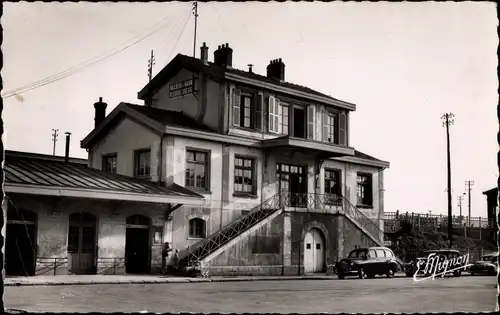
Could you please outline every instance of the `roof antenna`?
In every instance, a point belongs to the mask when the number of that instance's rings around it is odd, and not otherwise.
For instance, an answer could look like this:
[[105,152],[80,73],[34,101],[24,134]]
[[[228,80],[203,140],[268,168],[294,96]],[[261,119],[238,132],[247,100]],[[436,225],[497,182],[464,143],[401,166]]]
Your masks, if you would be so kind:
[[197,28],[198,10],[197,12],[198,4],[197,0],[196,2],[195,0],[192,5],[192,7],[193,13],[195,17],[194,26],[194,42],[193,53],[193,57],[196,58],[196,46]]

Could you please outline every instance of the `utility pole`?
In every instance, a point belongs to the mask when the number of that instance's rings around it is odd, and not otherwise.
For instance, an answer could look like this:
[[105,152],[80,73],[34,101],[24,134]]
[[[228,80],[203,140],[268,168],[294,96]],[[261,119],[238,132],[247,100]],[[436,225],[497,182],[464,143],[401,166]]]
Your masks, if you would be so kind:
[[458,196],[459,207],[460,211],[460,217],[462,217],[462,201],[464,197],[463,194],[462,196]]
[[471,220],[470,222],[471,214],[471,188],[474,184],[474,181],[465,181],[466,187],[467,185],[468,193],[468,224],[467,224],[470,229],[471,226]]
[[149,92],[148,99],[148,106],[152,106],[152,99],[153,95],[151,85],[150,85],[152,78],[152,74],[153,66],[155,63],[154,55],[154,51],[152,49],[151,52],[151,56],[149,60],[148,61],[148,86],[150,90]]
[[447,169],[448,203],[448,230],[449,248],[452,248],[452,199],[451,176],[451,168],[450,145],[449,126],[453,124],[454,120],[453,121],[454,115],[451,113],[445,113],[441,118],[443,121],[443,126],[446,127],[447,149]]
[[58,134],[57,134],[59,130],[57,129],[52,129],[53,133],[52,134],[53,150],[53,154],[55,157],[56,141],[57,143]]
[[194,59],[196,56],[196,48],[197,30],[197,26],[198,12],[197,10],[198,6],[198,2],[196,1],[194,1],[192,5],[193,13],[195,18],[194,31],[194,40],[193,55]]

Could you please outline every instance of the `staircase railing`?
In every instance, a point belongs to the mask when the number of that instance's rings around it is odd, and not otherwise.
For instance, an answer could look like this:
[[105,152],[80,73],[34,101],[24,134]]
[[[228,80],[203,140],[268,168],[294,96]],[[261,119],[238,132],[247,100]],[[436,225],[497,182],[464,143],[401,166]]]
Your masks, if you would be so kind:
[[212,234],[207,238],[197,243],[193,246],[188,247],[188,253],[180,260],[190,266],[195,264],[219,248],[257,223],[277,210],[283,207],[279,193],[278,193],[250,210],[247,214],[230,223],[218,231]]
[[344,209],[345,213],[359,223],[372,237],[379,245],[383,244],[384,231],[383,231],[371,220],[367,217],[355,206],[346,198],[342,195],[341,197],[343,201]]
[[186,251],[181,254],[180,263],[182,265],[192,266],[254,225],[277,210],[286,207],[292,207],[310,209],[321,209],[325,212],[332,212],[342,210],[364,228],[367,233],[380,245],[382,245],[384,232],[372,221],[366,216],[346,198],[340,195],[328,194],[302,193],[294,193],[282,192],[276,194],[253,208],[245,215],[232,222],[203,240],[193,245],[188,247]]

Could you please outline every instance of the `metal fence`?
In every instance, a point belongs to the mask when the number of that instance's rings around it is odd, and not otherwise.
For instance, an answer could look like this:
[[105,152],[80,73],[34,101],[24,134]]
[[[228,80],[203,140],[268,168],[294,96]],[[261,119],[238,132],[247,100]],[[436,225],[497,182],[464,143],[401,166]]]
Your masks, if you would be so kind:
[[[390,221],[400,221],[404,220],[409,222],[416,226],[426,225],[443,226],[441,225],[448,226],[448,216],[442,215],[423,214],[417,213],[401,213],[399,211],[395,212],[384,212],[384,221],[390,224]],[[495,228],[494,224],[494,220],[488,220],[488,218],[478,217],[458,216],[452,216],[452,225],[455,227],[462,227],[466,226],[468,227]]]

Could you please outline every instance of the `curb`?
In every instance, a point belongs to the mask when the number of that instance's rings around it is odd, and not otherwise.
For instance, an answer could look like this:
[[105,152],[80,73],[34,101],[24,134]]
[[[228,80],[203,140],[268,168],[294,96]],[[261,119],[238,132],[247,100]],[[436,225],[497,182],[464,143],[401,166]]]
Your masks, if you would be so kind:
[[[69,281],[53,282],[49,281],[45,282],[20,282],[4,283],[4,286],[8,287],[19,286],[56,286],[79,285],[94,285],[127,284],[155,284],[178,283],[227,282],[263,281],[280,281],[303,280],[340,280],[335,276],[297,276],[293,277],[281,276],[265,276],[263,277],[250,277],[206,278],[174,278],[150,280],[122,280],[100,281]],[[405,275],[397,275],[393,278],[405,278]],[[350,278],[345,279],[349,280]]]

